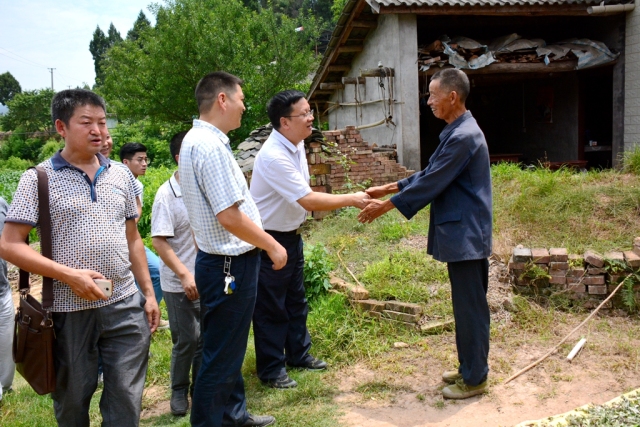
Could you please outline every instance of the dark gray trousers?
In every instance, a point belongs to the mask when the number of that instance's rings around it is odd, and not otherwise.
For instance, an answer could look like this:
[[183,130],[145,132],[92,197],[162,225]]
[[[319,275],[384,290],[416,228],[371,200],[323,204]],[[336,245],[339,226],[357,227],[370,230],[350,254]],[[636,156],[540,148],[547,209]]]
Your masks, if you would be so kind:
[[[163,293],[167,309],[173,346],[172,351],[170,372],[171,376],[171,386],[172,392],[185,392],[189,391],[193,394],[197,373],[200,368],[202,357],[202,341],[200,335],[200,300],[190,301],[184,292],[170,292],[166,291]],[[190,381],[190,370],[192,379]]]
[[150,332],[144,309],[145,299],[138,291],[135,295],[101,308],[71,312],[52,313],[56,338],[54,349],[54,360],[56,371],[56,391],[52,393],[55,415],[59,426],[84,427],[90,426],[89,413],[90,401],[97,387],[98,371],[98,356],[101,356],[104,375],[104,387],[100,401],[100,408],[103,427],[110,426],[119,427],[138,426],[140,417],[142,397],[146,375],[150,340]]
[[453,309],[454,313],[457,351],[460,365],[459,370],[466,384],[475,386],[485,381],[489,371],[488,362],[490,327],[490,314],[486,296],[488,288],[488,281],[489,263],[487,259],[474,260],[448,263],[448,271],[451,283]]

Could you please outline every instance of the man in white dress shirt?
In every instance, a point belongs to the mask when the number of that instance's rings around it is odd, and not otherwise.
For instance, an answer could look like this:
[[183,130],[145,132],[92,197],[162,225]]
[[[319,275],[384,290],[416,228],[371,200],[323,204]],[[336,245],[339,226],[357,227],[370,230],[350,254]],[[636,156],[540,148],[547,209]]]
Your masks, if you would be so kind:
[[303,92],[288,90],[276,94],[267,104],[267,112],[274,129],[257,156],[254,165],[250,190],[262,218],[264,229],[287,250],[287,263],[283,269],[273,270],[271,260],[263,252],[258,282],[258,291],[253,318],[257,371],[258,377],[265,383],[275,388],[284,389],[296,387],[297,383],[288,376],[285,366],[314,370],[326,369],[327,363],[309,354],[311,340],[306,324],[308,306],[305,294],[303,272],[304,263],[303,244],[299,230],[306,217],[306,211],[323,210],[332,210],[348,206],[365,207],[367,196],[364,192],[342,195],[313,192],[309,185],[309,174],[303,140],[312,133],[313,114]]

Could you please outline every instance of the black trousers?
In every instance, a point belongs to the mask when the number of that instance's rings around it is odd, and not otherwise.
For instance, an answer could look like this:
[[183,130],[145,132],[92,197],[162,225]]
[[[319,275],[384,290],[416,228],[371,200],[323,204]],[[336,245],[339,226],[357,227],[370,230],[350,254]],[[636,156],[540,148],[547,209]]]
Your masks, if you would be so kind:
[[308,361],[311,341],[306,325],[308,306],[305,294],[303,272],[304,264],[303,243],[300,235],[274,232],[268,232],[286,249],[288,258],[286,266],[280,270],[273,270],[273,264],[266,252],[262,252],[262,256],[257,291],[257,296],[253,319],[257,374],[262,381],[276,379],[286,374],[285,361],[291,365],[300,365]]
[[490,315],[486,295],[488,288],[488,279],[489,263],[487,259],[456,262],[451,262],[447,264],[451,284],[453,308],[455,321],[456,341],[459,363],[459,370],[466,384],[473,386],[480,384],[486,380],[488,373],[488,363],[490,324]]

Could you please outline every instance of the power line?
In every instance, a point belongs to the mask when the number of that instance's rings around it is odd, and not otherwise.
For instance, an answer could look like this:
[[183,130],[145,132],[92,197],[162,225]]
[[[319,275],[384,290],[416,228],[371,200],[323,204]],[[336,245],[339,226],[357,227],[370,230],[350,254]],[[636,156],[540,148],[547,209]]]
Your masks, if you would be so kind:
[[[27,61],[35,65],[35,66],[39,66],[44,68],[48,68],[47,67],[43,65],[24,57],[23,57],[8,49],[0,47],[0,49],[1,49],[11,54],[12,55],[22,59],[23,60]],[[4,54],[4,55],[9,57],[8,55]],[[11,58],[14,59],[16,58]]]

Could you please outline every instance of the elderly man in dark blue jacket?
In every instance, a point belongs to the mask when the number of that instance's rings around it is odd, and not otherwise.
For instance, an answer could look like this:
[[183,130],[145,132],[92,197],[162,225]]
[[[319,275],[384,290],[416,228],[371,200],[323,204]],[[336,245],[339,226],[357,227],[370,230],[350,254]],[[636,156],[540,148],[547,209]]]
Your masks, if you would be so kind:
[[445,120],[448,124],[440,134],[440,143],[424,170],[398,182],[368,189],[367,193],[375,200],[392,193],[398,193],[386,201],[372,200],[357,218],[367,224],[395,207],[409,220],[419,211],[431,203],[427,252],[437,260],[447,263],[451,283],[459,366],[458,370],[446,371],[442,379],[450,385],[441,390],[445,398],[463,399],[486,392],[487,388],[490,316],[486,296],[488,285],[488,258],[491,253],[492,231],[492,198],[489,155],[485,138],[472,115],[464,105],[470,90],[469,80],[463,72],[455,69],[444,69],[435,74],[429,86],[430,95],[428,104],[437,118]]

